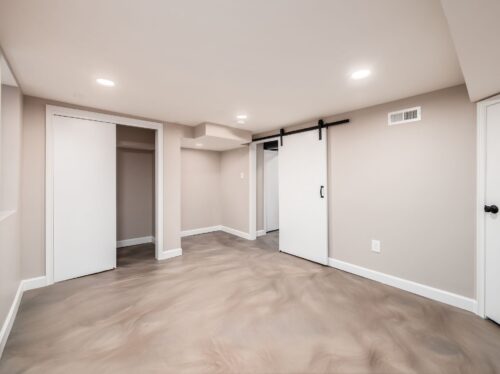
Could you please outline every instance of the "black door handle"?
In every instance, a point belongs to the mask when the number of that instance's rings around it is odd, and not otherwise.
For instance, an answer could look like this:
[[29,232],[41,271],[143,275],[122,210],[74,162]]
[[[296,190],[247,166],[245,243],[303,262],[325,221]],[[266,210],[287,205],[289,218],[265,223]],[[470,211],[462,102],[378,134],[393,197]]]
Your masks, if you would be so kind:
[[488,206],[486,205],[485,204],[484,211],[488,213],[497,214],[499,212],[499,208],[495,205]]
[[320,198],[324,198],[323,192],[324,188],[323,184],[320,188]]

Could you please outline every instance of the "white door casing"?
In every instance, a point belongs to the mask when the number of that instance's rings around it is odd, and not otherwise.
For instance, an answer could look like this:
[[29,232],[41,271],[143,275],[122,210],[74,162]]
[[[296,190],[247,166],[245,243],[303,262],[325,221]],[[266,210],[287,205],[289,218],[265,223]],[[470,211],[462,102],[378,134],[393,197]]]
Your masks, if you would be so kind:
[[280,227],[279,240],[280,251],[326,265],[328,264],[328,213],[327,180],[327,131],[323,129],[321,141],[317,131],[309,131],[284,137],[283,144],[279,149],[279,223]]
[[485,169],[485,195],[484,204],[490,212],[484,212],[485,216],[485,224],[484,228],[485,238],[485,305],[485,316],[500,324],[500,213],[494,213],[500,206],[500,100],[496,100],[485,107],[485,138],[486,142]]
[[60,281],[116,268],[116,125],[83,119],[55,116],[53,120],[53,138],[54,236],[54,281]]
[[264,200],[265,228],[266,232],[277,230],[279,229],[279,165],[278,167],[279,159],[279,155],[277,151],[264,150]]

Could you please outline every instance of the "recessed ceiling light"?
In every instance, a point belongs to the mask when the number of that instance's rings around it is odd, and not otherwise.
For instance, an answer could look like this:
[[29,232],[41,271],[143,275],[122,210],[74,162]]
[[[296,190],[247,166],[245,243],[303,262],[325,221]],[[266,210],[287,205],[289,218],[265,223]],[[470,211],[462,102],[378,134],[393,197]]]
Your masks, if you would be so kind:
[[198,147],[202,147],[204,145],[201,143],[196,143],[197,148]]
[[238,114],[236,118],[239,120],[243,120],[247,119],[247,115],[245,114],[240,114],[239,116]]
[[97,83],[103,86],[110,87],[114,87],[115,85],[115,83],[111,80],[103,78],[99,78],[95,80]]
[[364,70],[359,70],[352,73],[351,78],[355,80],[363,79],[368,77],[371,73],[371,71],[367,69],[362,69]]

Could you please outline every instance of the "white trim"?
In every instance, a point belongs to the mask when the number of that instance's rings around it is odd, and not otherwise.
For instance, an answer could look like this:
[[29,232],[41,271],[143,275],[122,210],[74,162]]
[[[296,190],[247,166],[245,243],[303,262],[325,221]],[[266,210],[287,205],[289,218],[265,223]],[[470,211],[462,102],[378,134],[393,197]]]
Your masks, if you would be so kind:
[[16,210],[3,210],[5,211],[0,211],[0,222],[6,219],[12,215],[16,213]]
[[329,258],[329,266],[341,270],[366,278],[391,286],[431,299],[475,313],[476,309],[476,300],[446,291],[428,286],[408,280],[400,278],[352,264],[331,258]]
[[147,128],[155,130],[155,188],[156,194],[155,199],[156,205],[155,209],[156,215],[156,251],[155,256],[158,261],[163,257],[164,231],[164,203],[163,199],[164,193],[164,176],[163,123],[152,122],[125,117],[104,114],[56,106],[46,105],[46,157],[45,180],[46,184],[45,193],[45,229],[46,269],[47,284],[53,284],[54,243],[53,232],[53,126],[52,119],[54,115],[66,116],[111,123],[143,128]]
[[177,257],[182,255],[182,248],[178,248],[174,249],[166,250],[162,252],[161,253],[159,260],[165,260],[171,258]]
[[248,178],[249,188],[249,227],[248,240],[255,240],[257,235],[256,234],[256,208],[257,203],[256,180],[257,171],[256,150],[256,143],[250,143],[249,148],[249,174]]
[[38,277],[22,280],[19,284],[18,288],[15,295],[8,313],[4,321],[0,331],[0,359],[4,349],[8,338],[15,320],[22,298],[24,292],[30,290],[46,286],[47,284],[47,280],[45,276]]
[[265,235],[266,235],[266,230],[258,230],[257,233],[257,237],[259,237]]
[[19,306],[21,302],[23,291],[23,282],[21,281],[19,285],[12,303],[8,313],[3,323],[2,327],[0,331],[0,359],[6,344],[14,322],[16,317]]
[[189,236],[202,234],[209,233],[217,231],[221,231],[221,225],[217,225],[215,226],[207,227],[195,229],[181,231],[181,237],[185,237]]
[[23,290],[23,292],[28,291],[30,290],[44,287],[48,285],[46,276],[40,276],[38,277],[37,277],[26,279],[21,282]]
[[152,236],[144,236],[146,237],[142,237],[127,239],[117,241],[117,248],[118,248],[137,245],[149,243],[155,243],[155,238]]
[[221,226],[221,231],[240,237],[247,240],[255,240],[255,235],[252,239],[252,236],[248,233],[225,226]]
[[496,104],[500,102],[500,95],[493,97],[477,103],[477,180],[476,218],[476,286],[477,308],[477,313],[480,317],[485,318],[485,259],[485,215],[484,211],[485,199],[486,177],[486,111],[488,106]]

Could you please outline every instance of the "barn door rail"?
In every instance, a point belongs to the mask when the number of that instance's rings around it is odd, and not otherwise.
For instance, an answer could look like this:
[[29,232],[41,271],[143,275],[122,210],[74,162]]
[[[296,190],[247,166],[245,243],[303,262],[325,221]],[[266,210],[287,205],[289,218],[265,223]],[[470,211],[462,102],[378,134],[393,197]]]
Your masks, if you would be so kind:
[[253,139],[252,138],[252,142],[260,141],[274,138],[279,137],[280,141],[280,145],[283,146],[283,138],[286,136],[292,135],[309,131],[318,131],[319,135],[319,140],[323,139],[322,138],[322,129],[334,126],[345,124],[350,122],[350,119],[345,119],[328,123],[325,123],[321,118],[318,122],[318,125],[300,129],[289,131],[285,131],[285,129],[281,128],[278,134],[261,137]]

